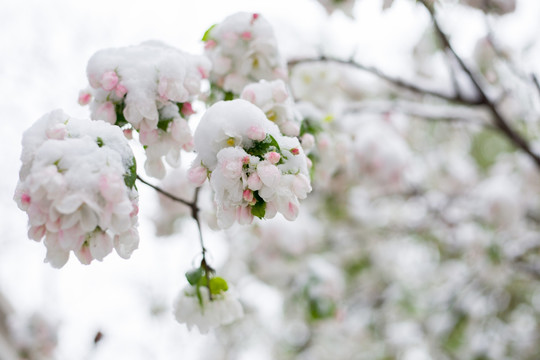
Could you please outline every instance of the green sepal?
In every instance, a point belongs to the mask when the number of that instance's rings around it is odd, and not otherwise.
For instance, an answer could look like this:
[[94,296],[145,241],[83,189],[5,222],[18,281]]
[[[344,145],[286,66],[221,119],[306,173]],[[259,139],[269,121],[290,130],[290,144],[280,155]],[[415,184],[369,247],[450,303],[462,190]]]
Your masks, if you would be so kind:
[[132,164],[128,169],[128,170],[124,175],[124,181],[127,187],[131,189],[135,186],[135,183],[137,178],[136,165],[136,161],[134,156],[132,160]]
[[210,34],[211,30],[218,24],[214,24],[208,28],[205,32],[201,40],[204,42],[210,40]]
[[253,156],[256,156],[263,159],[264,155],[270,151],[275,151],[281,154],[281,150],[277,141],[271,134],[267,134],[266,138],[261,141],[254,141],[252,147],[246,150],[247,153]]
[[157,126],[157,128],[161,129],[162,131],[167,132],[169,125],[173,120],[172,118],[167,118],[169,119],[163,119],[158,121]]
[[209,283],[209,287],[211,294],[215,295],[219,294],[228,290],[228,285],[226,281],[223,278],[219,277],[213,277],[215,278],[211,278]]
[[185,273],[186,278],[191,285],[194,286],[199,283],[204,274],[204,270],[203,269],[199,267],[199,268],[191,270]]
[[266,209],[266,202],[258,195],[258,191],[253,192],[254,196],[254,197],[257,201],[251,208],[251,214],[261,219],[264,218]]

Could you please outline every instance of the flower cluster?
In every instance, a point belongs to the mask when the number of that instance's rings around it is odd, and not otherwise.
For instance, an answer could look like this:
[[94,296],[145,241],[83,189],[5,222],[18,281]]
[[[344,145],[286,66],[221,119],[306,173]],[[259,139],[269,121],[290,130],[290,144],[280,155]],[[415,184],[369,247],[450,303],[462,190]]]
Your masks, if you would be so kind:
[[209,269],[205,270],[201,267],[185,274],[189,282],[180,292],[175,301],[174,306],[174,314],[178,322],[186,324],[190,331],[195,325],[201,333],[208,333],[210,329],[223,325],[229,324],[240,318],[244,315],[242,306],[234,293],[223,278],[212,276]]
[[[138,131],[140,143],[145,146],[147,157],[144,170],[151,176],[161,179],[165,174],[165,168],[162,160],[164,156],[169,165],[175,167],[179,166],[181,148],[189,152],[192,148],[192,135],[186,120],[193,112],[191,102],[200,92],[201,80],[208,77],[211,65],[207,58],[188,54],[158,42],[146,42],[137,46],[101,50],[92,56],[87,67],[87,75],[92,88],[93,100],[90,105],[93,120],[100,119],[119,126],[127,125],[126,132],[129,136],[132,128]],[[80,104],[88,104],[92,98],[90,92],[82,91],[79,97]]]
[[25,132],[23,137],[22,166],[14,199],[22,210],[26,211],[29,217],[29,237],[37,241],[45,237],[47,252],[45,261],[58,268],[64,266],[72,250],[82,264],[89,264],[93,259],[101,260],[115,248],[120,257],[129,258],[139,241],[137,230],[138,195],[134,187],[136,168],[132,152],[121,130],[102,121],[95,121],[71,118],[60,109],[44,116]]
[[187,175],[193,183],[200,186],[209,175],[211,188],[214,190],[217,209],[218,227],[227,228],[236,220],[241,224],[250,224],[254,216],[261,218],[273,218],[278,211],[289,220],[294,220],[298,214],[299,206],[298,199],[304,199],[311,190],[306,157],[298,139],[281,135],[277,126],[269,120],[259,108],[243,99],[230,101],[215,103],[203,116],[194,136],[195,149],[198,155]]
[[206,53],[212,62],[213,67],[210,76],[211,82],[227,94],[238,95],[247,84],[263,79],[268,80],[286,78],[286,71],[281,61],[273,31],[269,23],[259,14],[240,12],[228,17],[221,23],[213,26],[204,35]]
[[294,108],[294,103],[289,93],[283,80],[278,79],[270,82],[262,80],[257,83],[253,83],[246,86],[241,93],[241,98],[246,100],[258,106],[266,114],[267,118],[277,124],[281,132],[287,136],[299,136],[300,130],[301,114]]

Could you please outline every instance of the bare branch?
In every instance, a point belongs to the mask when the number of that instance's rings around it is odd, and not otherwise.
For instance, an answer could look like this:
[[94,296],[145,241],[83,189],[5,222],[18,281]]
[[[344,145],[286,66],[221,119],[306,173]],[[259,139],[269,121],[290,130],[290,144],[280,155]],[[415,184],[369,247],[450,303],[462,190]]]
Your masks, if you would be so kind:
[[421,95],[430,95],[447,101],[465,104],[468,105],[481,105],[482,101],[475,99],[469,99],[464,97],[459,93],[452,95],[439,91],[425,88],[398,78],[393,77],[384,73],[380,70],[374,67],[363,65],[351,59],[347,60],[322,55],[322,56],[315,58],[305,58],[289,60],[288,65],[289,67],[293,67],[299,64],[305,63],[322,62],[331,62],[349,66],[372,74],[394,85]]
[[519,148],[521,149],[530,156],[540,169],[540,157],[532,151],[526,139],[510,126],[499,111],[494,101],[490,99],[480,83],[477,75],[473,72],[456,52],[450,43],[447,35],[442,31],[436,18],[433,3],[429,0],[419,0],[429,12],[433,22],[434,27],[442,43],[444,48],[449,50],[459,64],[461,68],[471,81],[481,100],[481,104],[486,106],[492,114],[496,128],[501,132]]

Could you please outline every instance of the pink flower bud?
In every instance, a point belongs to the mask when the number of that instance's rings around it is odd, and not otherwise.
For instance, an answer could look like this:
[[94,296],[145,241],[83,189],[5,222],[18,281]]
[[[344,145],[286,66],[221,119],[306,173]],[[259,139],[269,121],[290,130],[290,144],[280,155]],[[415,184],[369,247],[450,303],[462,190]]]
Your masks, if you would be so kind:
[[192,138],[191,140],[186,143],[183,146],[182,144],[182,149],[188,152],[192,151],[194,148],[194,142]]
[[209,40],[205,43],[204,48],[207,50],[214,48],[217,44],[214,40],[211,39]]
[[297,203],[291,201],[287,202],[285,207],[278,209],[287,220],[292,221],[296,219],[298,215],[299,209],[299,207]]
[[47,129],[46,131],[46,135],[48,139],[51,139],[62,140],[66,137],[67,133],[66,125],[59,123],[57,124],[56,124],[52,127]]
[[257,173],[264,185],[268,186],[268,187],[272,188],[278,185],[281,177],[281,171],[274,165],[267,161],[263,161],[258,164],[257,169]]
[[108,71],[103,74],[101,80],[101,84],[103,89],[107,91],[110,91],[114,89],[118,83],[118,77],[115,71]]
[[92,98],[92,96],[90,92],[83,90],[82,90],[79,92],[78,103],[82,106],[89,104]]
[[280,154],[276,152],[272,151],[273,152],[269,152],[264,155],[264,158],[274,165],[278,163],[280,160]]
[[122,99],[127,92],[127,88],[121,83],[119,83],[116,87],[115,92],[116,96]]
[[244,156],[242,159],[242,163],[245,165],[249,164],[250,160],[250,157],[248,156]]
[[253,220],[253,216],[251,213],[251,208],[248,206],[240,206],[237,208],[237,212],[236,216],[239,224],[244,225],[251,224]]
[[105,102],[99,107],[98,108],[93,115],[93,118],[97,120],[103,120],[109,123],[114,125],[116,121],[116,114],[114,104],[111,102]]
[[260,178],[257,173],[253,173],[248,177],[247,182],[248,188],[254,191],[260,190],[262,188],[263,184]]
[[26,193],[22,193],[21,198],[21,204],[26,207],[27,206],[29,206],[31,201],[31,197]]
[[190,102],[185,102],[182,107],[181,112],[185,117],[189,117],[191,115],[195,113]]
[[255,12],[252,16],[252,18],[250,23],[252,26],[254,22],[258,19],[260,15],[256,13]]
[[89,265],[92,262],[93,258],[88,245],[83,245],[78,251],[74,251],[75,254],[81,263],[85,265]]
[[259,126],[251,126],[247,131],[247,136],[252,140],[261,141],[265,139],[266,137],[266,132]]
[[207,169],[200,165],[196,165],[198,166],[191,167],[188,172],[188,180],[193,184],[198,187],[202,185],[205,181],[207,178]]
[[242,92],[241,97],[241,98],[248,101],[252,103],[255,103],[256,101],[256,95],[255,93],[252,89],[248,88],[247,88]]
[[133,130],[131,129],[125,129],[123,130],[124,136],[127,138],[125,139],[131,140],[133,137]]
[[294,148],[289,151],[294,155],[299,155],[299,153],[300,153],[298,148]]
[[142,145],[151,145],[156,143],[159,139],[159,133],[157,129],[152,129],[154,130],[141,130],[139,134],[139,140]]
[[245,189],[243,192],[243,198],[246,202],[250,203],[254,200],[254,196],[252,191],[248,189]]

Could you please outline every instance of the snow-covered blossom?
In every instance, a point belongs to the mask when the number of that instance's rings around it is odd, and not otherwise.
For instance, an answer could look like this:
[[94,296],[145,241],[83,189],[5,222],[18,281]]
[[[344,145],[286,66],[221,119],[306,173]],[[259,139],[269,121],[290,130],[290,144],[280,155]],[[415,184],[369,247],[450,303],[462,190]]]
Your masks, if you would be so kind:
[[137,230],[138,195],[134,187],[136,169],[134,157],[121,130],[104,122],[72,118],[60,109],[45,115],[23,134],[20,177],[14,198],[20,209],[26,211],[29,217],[29,237],[37,241],[43,239],[47,249],[46,262],[60,269],[67,261],[72,250],[82,263],[89,264],[94,258],[100,261],[115,248],[120,257],[129,258],[139,241]]
[[[200,92],[201,81],[208,76],[211,65],[207,57],[191,55],[158,42],[146,42],[137,46],[101,50],[92,56],[87,67],[88,80],[93,89],[94,98],[90,106],[93,120],[101,119],[121,127],[127,125],[139,131],[139,142],[145,146],[147,158],[145,169],[150,176],[161,178],[165,175],[165,168],[162,160],[163,156],[168,164],[174,167],[179,166],[180,150],[192,151],[192,135],[186,120],[193,112],[191,103]],[[84,103],[88,101],[87,97],[82,92],[78,101]]]
[[[297,139],[281,135],[277,126],[269,120],[259,108],[245,100],[240,99],[231,101],[215,103],[203,116],[194,136],[195,149],[198,154],[190,171],[194,173],[201,167],[206,168],[210,175],[210,183],[215,193],[218,223],[221,228],[227,228],[236,220],[242,224],[251,223],[253,217],[272,218],[278,211],[289,220],[294,220],[298,214],[299,206],[298,199],[304,199],[311,190],[306,157]],[[263,132],[265,136],[263,140],[254,140],[253,134],[259,134]]]
[[[201,333],[207,333],[212,329],[222,325],[230,324],[244,315],[242,306],[236,296],[234,290],[228,288],[226,284],[221,278],[217,278],[224,284],[220,290],[216,290],[212,287],[188,284],[179,293],[174,303],[174,313],[176,320],[180,323],[185,323],[190,331],[195,325]],[[213,289],[211,299],[209,290]]]
[[301,116],[296,109],[283,80],[278,79],[270,82],[262,80],[257,83],[253,83],[246,86],[242,91],[241,98],[250,102],[258,106],[267,116],[267,118],[277,124],[281,132],[287,136],[298,136],[300,131]]
[[204,36],[206,54],[212,62],[213,66],[210,76],[212,83],[225,91],[238,95],[248,83],[264,80],[286,79],[286,71],[279,55],[277,45],[271,25],[259,14],[240,12],[227,17],[224,21],[210,28]]

